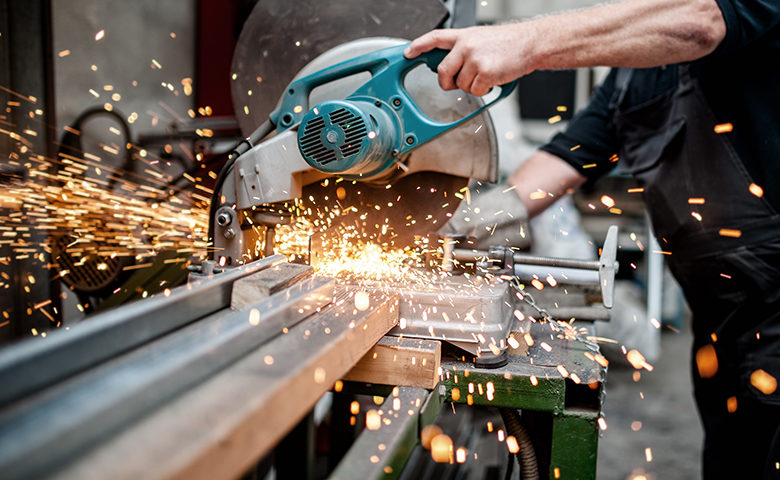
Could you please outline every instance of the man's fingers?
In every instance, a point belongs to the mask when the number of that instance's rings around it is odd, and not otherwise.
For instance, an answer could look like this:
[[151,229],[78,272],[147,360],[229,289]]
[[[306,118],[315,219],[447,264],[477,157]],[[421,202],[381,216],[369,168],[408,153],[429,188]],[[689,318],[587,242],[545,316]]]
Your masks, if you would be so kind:
[[452,50],[440,63],[437,69],[439,83],[442,89],[447,90],[453,90],[458,88],[455,82],[455,78],[458,74],[463,65],[464,57],[458,50]]
[[413,58],[423,53],[431,50],[435,48],[440,48],[448,50],[452,48],[457,37],[457,30],[448,29],[446,30],[442,29],[440,30],[434,30],[423,35],[412,41],[410,45],[405,49],[404,54],[407,58]]
[[495,85],[493,85],[487,81],[485,75],[477,74],[474,78],[473,82],[471,85],[470,93],[476,96],[482,96],[487,94],[491,89]]
[[463,65],[458,73],[457,72],[456,83],[457,87],[463,91],[468,93],[472,93],[472,85],[478,72],[474,61],[466,61]]

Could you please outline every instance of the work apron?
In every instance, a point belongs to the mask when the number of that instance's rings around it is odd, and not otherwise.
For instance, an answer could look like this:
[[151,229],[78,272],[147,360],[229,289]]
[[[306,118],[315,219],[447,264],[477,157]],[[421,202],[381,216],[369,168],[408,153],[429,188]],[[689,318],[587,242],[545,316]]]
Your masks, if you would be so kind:
[[[754,183],[728,140],[727,126],[719,126],[695,78],[690,75],[687,63],[677,67],[678,84],[674,90],[647,103],[623,109],[621,104],[634,70],[620,69],[616,76],[613,122],[621,145],[619,167],[638,181],[651,218],[653,229],[670,268],[681,286],[693,313],[693,380],[695,397],[705,432],[703,455],[703,478],[780,478],[780,393],[775,382],[780,381],[780,217],[763,196],[761,186]],[[779,183],[762,187],[777,188]]]

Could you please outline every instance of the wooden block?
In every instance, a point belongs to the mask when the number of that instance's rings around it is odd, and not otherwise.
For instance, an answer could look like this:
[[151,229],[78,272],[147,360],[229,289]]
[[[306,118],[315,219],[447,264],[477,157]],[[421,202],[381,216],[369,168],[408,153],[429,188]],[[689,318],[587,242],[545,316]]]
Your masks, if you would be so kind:
[[118,479],[237,479],[267,453],[293,428],[327,391],[355,365],[398,321],[398,298],[374,292],[370,296],[370,309],[358,311],[350,297],[336,298],[330,307],[306,319],[273,341],[261,347],[213,377],[155,411],[57,472],[52,478],[86,480],[107,478]]
[[400,386],[418,387],[432,389],[439,383],[439,369],[441,362],[441,343],[437,341],[385,336],[374,346],[344,378],[346,380],[377,384]]
[[508,347],[507,351],[509,355],[522,356],[528,356],[529,352],[529,346],[525,337],[526,333],[531,331],[531,321],[527,316],[522,320],[515,320],[512,330],[508,339]]
[[508,355],[521,356],[528,356],[529,350],[529,346],[526,341],[524,332],[518,331],[514,331],[510,333],[508,350],[507,351]]
[[312,266],[290,263],[282,263],[271,268],[266,269],[240,279],[234,282],[231,297],[231,310],[241,310],[255,304],[261,299],[265,298],[278,291],[313,275],[313,270]]

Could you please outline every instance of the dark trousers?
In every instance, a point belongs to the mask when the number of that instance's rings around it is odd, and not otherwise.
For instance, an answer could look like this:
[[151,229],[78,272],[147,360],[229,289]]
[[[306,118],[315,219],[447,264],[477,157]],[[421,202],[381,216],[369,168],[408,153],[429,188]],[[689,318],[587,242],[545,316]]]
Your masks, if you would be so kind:
[[780,479],[780,337],[780,241],[751,247],[742,247],[733,251],[720,252],[684,262],[672,262],[672,269],[683,287],[694,314],[693,379],[696,400],[705,433],[703,456],[703,478],[708,479]]

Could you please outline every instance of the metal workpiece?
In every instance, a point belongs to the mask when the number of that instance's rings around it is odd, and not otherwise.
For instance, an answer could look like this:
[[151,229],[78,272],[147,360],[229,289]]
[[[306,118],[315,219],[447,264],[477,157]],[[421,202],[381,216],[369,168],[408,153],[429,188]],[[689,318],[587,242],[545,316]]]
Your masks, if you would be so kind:
[[197,319],[229,306],[233,281],[283,262],[285,258],[277,255],[263,259],[225,273],[212,276],[170,290],[170,295],[160,295],[95,315],[84,321],[69,328],[52,332],[43,342],[36,337],[11,346],[0,351],[0,407],[23,396],[63,380],[77,373],[172,331]]
[[257,302],[254,306],[240,311],[222,310],[125,355],[111,360],[68,381],[0,411],[0,477],[8,479],[38,477],[52,471],[126,425],[184,391],[196,385],[299,322],[332,302],[335,282],[330,278],[314,277],[296,284]]
[[[348,296],[335,297],[331,304],[260,346],[218,372],[135,421],[56,471],[50,477],[63,480],[90,478],[160,479],[183,478],[201,479],[240,478],[261,458],[272,451],[328,390],[354,366],[397,321],[397,298],[373,292],[369,295],[371,308],[359,311]],[[274,329],[274,325],[265,325],[262,312],[256,330]]]
[[399,297],[399,325],[391,331],[389,335],[429,339],[443,340],[464,350],[477,357],[477,362],[484,364],[501,363],[504,359],[504,353],[507,348],[506,340],[509,335],[513,321],[513,297],[507,283],[500,281],[491,281],[478,277],[454,276],[445,278],[437,282],[420,286],[404,286],[392,289]]

